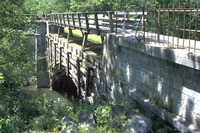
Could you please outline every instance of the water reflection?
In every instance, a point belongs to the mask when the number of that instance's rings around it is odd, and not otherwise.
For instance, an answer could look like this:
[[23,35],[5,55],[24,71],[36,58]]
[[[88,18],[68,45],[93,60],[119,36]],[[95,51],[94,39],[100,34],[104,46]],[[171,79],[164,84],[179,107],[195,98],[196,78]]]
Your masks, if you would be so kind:
[[63,95],[55,91],[48,88],[37,88],[36,86],[32,85],[31,86],[27,86],[22,89],[22,91],[25,95],[25,97],[27,97],[29,99],[37,98],[39,96],[43,94],[46,94],[46,98],[49,100],[54,100],[61,99],[66,102],[70,103],[70,101]]

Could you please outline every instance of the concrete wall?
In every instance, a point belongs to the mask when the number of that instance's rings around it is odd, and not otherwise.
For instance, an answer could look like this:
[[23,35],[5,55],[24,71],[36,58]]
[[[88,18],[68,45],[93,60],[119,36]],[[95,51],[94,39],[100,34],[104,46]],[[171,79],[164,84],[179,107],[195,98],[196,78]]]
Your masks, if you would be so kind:
[[112,35],[107,35],[104,45],[102,63],[102,72],[100,76],[96,83],[97,90],[99,94],[103,94],[109,99],[118,102],[122,101],[124,96],[128,98],[132,98],[136,100],[135,94],[139,92],[147,97],[156,97],[157,102],[159,102],[160,106],[165,107],[168,111],[173,112],[184,118],[198,127],[200,127],[200,55],[187,52],[183,50],[174,50],[167,48],[163,48],[158,45],[154,45],[139,43],[133,38],[124,37]]

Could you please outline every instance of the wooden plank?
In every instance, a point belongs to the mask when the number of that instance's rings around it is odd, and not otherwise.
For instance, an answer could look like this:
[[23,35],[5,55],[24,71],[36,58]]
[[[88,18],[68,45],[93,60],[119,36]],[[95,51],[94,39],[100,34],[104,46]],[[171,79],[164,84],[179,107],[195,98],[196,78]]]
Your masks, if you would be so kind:
[[85,47],[87,43],[88,33],[83,33],[83,38],[82,47],[84,48]]
[[57,43],[54,43],[54,66],[56,66],[56,54],[57,52],[56,53],[57,49],[56,51]]
[[89,34],[90,32],[88,19],[88,15],[89,14],[85,13],[85,20],[87,33]]
[[[119,16],[117,22],[127,21],[136,22],[140,22],[141,20],[142,19],[134,18],[121,18]],[[147,19],[144,19],[144,21],[147,21]],[[115,20],[114,22],[116,22]]]
[[89,67],[88,66],[87,71],[86,84],[86,96],[89,96],[89,93],[91,84],[90,79],[91,81],[91,68]]
[[73,27],[75,30],[75,25],[74,14],[71,14],[72,17]]
[[69,15],[67,13],[67,18],[68,26],[69,30],[71,28],[70,25]]
[[64,26],[66,26],[65,21],[65,14],[63,14],[62,18],[63,16],[63,22]]
[[52,72],[53,68],[52,70],[53,62],[53,56],[52,53],[53,55],[52,51],[53,53],[52,47],[53,49],[52,44],[53,46],[53,40],[50,40],[50,63],[51,67],[50,68],[50,72]]
[[59,68],[61,71],[62,67],[62,53],[63,47],[60,47],[60,51],[59,62]]
[[78,14],[78,20],[79,26],[79,30],[82,30],[81,25],[80,14]]
[[78,95],[80,99],[81,96],[81,89],[80,76],[81,76],[80,73],[80,61],[78,56],[76,61],[77,63],[77,74],[78,88]]
[[[141,11],[137,12],[117,12],[118,15],[143,15],[143,12]],[[147,12],[144,12],[144,15],[147,15]]]
[[70,39],[73,35],[72,33],[72,29],[68,28],[67,43],[67,45]]
[[96,30],[96,34],[99,35],[100,35],[99,25],[98,20],[98,14],[96,13],[93,15],[95,16],[95,20]]
[[69,77],[70,71],[70,52],[67,52],[67,74]]
[[56,25],[56,15],[54,15],[54,25]]
[[104,36],[101,36],[101,41],[103,45],[104,42]]
[[113,19],[112,17],[113,13],[114,12],[108,12],[109,20],[109,25],[111,34],[113,32],[114,32]]

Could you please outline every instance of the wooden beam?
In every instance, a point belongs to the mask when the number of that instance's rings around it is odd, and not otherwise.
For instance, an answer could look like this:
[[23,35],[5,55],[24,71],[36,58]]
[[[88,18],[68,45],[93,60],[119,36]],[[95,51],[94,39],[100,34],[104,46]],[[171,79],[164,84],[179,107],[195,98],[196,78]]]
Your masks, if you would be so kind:
[[88,15],[89,14],[85,13],[85,20],[87,33],[89,34],[90,32],[88,19]]
[[56,54],[57,52],[56,51],[57,43],[54,43],[54,64],[55,62],[54,66],[56,66]]
[[79,30],[83,31],[82,30],[81,25],[80,14],[78,12],[78,18],[79,26]]
[[59,60],[59,68],[61,71],[62,67],[62,53],[63,47],[60,47],[60,51]]
[[108,13],[109,19],[109,26],[111,34],[113,32],[114,32],[113,20],[112,15],[114,13],[109,11]]
[[87,43],[88,33],[84,32],[83,35],[82,47],[84,48],[85,47]]
[[76,60],[77,64],[77,80],[78,84],[77,82],[78,88],[78,95],[80,99],[81,96],[81,89],[80,76],[81,76],[80,73],[80,61],[78,56]]
[[69,42],[70,38],[73,36],[72,31],[72,29],[68,28],[68,29],[67,42]]
[[98,14],[97,13],[93,14],[95,15],[95,20],[96,30],[96,34],[99,35],[100,35],[99,25],[98,20]]
[[71,75],[70,74],[70,52],[67,52],[67,76]]
[[89,67],[87,67],[87,71],[86,84],[86,96],[90,96],[89,95],[90,90],[91,82],[90,80],[91,80],[90,76],[91,78],[90,74],[91,76],[91,68]]

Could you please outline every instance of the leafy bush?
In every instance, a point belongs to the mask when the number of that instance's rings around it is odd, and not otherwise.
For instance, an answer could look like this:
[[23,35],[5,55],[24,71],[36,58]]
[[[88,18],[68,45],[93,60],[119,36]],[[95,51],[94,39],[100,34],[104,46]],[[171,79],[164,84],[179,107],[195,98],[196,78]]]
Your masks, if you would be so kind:
[[108,124],[112,117],[112,111],[110,106],[106,105],[100,105],[95,111],[94,109],[94,114],[96,118],[97,124],[100,126],[106,126],[104,125]]
[[3,133],[20,133],[26,131],[58,131],[62,126],[60,122],[61,118],[67,114],[70,116],[73,116],[73,110],[72,112],[73,107],[64,102],[60,99],[56,100],[48,100],[45,95],[38,96],[36,99],[32,99],[28,100],[25,97],[18,89],[14,89],[11,91],[9,91],[5,88],[1,88],[0,91],[0,132]]

